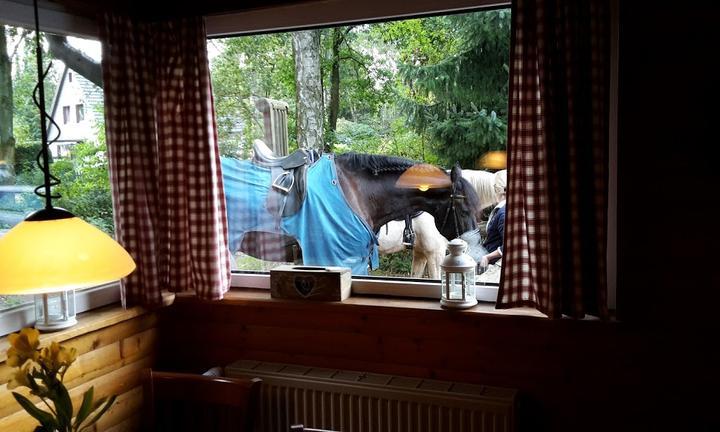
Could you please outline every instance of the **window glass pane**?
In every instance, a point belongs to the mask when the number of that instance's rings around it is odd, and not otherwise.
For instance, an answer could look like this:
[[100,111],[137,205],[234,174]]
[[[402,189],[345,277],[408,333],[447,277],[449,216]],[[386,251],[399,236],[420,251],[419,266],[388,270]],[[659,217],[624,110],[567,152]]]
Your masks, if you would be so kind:
[[[48,127],[51,158],[50,172],[63,182],[53,190],[63,196],[53,200],[53,205],[67,209],[84,220],[111,234],[113,230],[112,210],[105,148],[102,88],[79,74],[75,74],[58,58],[54,58],[53,53],[43,52],[46,65],[52,60],[52,67],[44,82],[46,107],[56,124]],[[13,26],[0,25],[0,128],[0,237],[30,213],[43,207],[44,201],[33,193],[34,188],[43,183],[43,175],[35,162],[41,145],[40,118],[39,109],[32,103],[32,94],[37,81],[36,60],[34,48],[35,31]],[[100,52],[99,42],[69,37],[67,41],[70,47],[85,54],[99,70]],[[0,311],[30,302],[33,298],[22,296],[0,296]],[[71,106],[78,120],[87,120],[80,124],[71,120]]]
[[76,122],[78,122],[78,123],[84,120],[84,106],[81,104],[77,104],[76,107]]
[[[208,44],[230,231],[230,242],[237,270],[265,270],[283,262],[351,267],[355,275],[438,278],[447,240],[461,234],[472,245],[471,252],[478,262],[502,245],[501,226],[502,196],[495,194],[497,173],[505,167],[495,161],[505,155],[510,33],[510,10],[489,11],[311,30],[208,40]],[[455,187],[470,189],[450,199],[450,189],[418,184],[413,190],[396,187],[395,180],[409,165],[408,160],[442,167],[439,177],[449,179],[447,172],[459,161],[465,181],[458,181]],[[293,153],[302,148],[313,161],[307,168],[293,169],[295,160],[288,160],[282,165],[270,157]],[[499,279],[499,252],[488,258],[493,265],[481,268],[479,281],[496,284]],[[413,250],[403,245],[407,216],[412,217],[415,239]],[[347,155],[352,152],[373,155],[359,158]],[[262,140],[268,148],[254,147],[255,140]],[[487,233],[490,214],[496,219]],[[375,251],[380,254],[378,263],[372,258]],[[504,184],[498,183],[498,192],[504,192]],[[484,243],[493,250],[482,249]]]

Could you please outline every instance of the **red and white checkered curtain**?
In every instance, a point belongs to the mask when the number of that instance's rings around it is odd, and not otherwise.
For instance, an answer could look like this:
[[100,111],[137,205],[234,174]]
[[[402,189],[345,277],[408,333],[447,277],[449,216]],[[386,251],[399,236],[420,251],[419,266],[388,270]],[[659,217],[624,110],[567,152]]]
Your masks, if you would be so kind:
[[508,160],[509,172],[503,272],[497,308],[532,306],[554,319],[565,315],[580,318],[588,314],[606,317],[606,257],[609,51],[609,0],[515,0],[513,4],[512,61],[511,67]]
[[137,269],[123,281],[122,299],[125,307],[133,305],[156,306],[162,304],[161,291],[194,291],[202,299],[221,299],[230,282],[230,260],[227,243],[227,224],[206,45],[204,22],[201,18],[180,19],[155,23],[145,23],[125,17],[106,15],[101,22],[106,129],[117,238],[137,262]]

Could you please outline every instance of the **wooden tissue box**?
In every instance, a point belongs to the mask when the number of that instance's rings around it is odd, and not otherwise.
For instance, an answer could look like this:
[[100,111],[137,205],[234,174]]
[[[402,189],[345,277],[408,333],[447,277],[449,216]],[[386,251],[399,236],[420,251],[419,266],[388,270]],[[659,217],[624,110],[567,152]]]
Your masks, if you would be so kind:
[[282,265],[270,270],[271,297],[286,299],[303,299],[319,301],[342,301],[350,297],[351,287],[351,269],[343,267],[329,267],[294,265]]

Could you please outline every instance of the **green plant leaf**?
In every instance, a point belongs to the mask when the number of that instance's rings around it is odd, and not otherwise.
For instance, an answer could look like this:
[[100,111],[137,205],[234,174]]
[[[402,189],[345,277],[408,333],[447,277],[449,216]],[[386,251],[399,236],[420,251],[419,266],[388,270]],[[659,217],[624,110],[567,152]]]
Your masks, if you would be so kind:
[[56,420],[53,415],[36,407],[30,400],[18,393],[12,392],[15,399],[22,407],[26,411],[33,417],[40,422],[43,427],[51,430],[58,427]]
[[102,408],[92,417],[92,419],[88,422],[79,430],[81,431],[85,430],[99,420],[103,414],[107,411],[114,402],[117,396],[113,395],[106,400],[106,398],[102,398],[95,404],[95,408],[93,412],[102,404]]
[[94,395],[94,387],[91,387],[84,393],[82,403],[78,411],[77,415],[75,419],[74,427],[76,428],[91,414],[92,402]]
[[71,425],[73,408],[71,399],[65,387],[62,383],[58,383],[55,390],[56,398],[53,399],[57,413],[58,418],[61,428],[66,427]]

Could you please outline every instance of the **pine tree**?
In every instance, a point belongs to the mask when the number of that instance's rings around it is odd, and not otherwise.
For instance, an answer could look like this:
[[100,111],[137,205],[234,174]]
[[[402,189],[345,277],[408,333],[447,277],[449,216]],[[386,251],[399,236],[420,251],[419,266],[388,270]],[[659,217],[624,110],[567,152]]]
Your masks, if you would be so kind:
[[410,59],[400,66],[400,72],[409,90],[402,104],[402,108],[408,115],[410,124],[420,133],[429,135],[437,153],[446,163],[460,162],[463,167],[474,167],[476,159],[487,151],[505,149],[506,143],[510,32],[510,11],[507,9],[437,18],[435,24],[441,23],[457,42],[447,46],[453,50],[438,61],[425,63],[420,59]]

